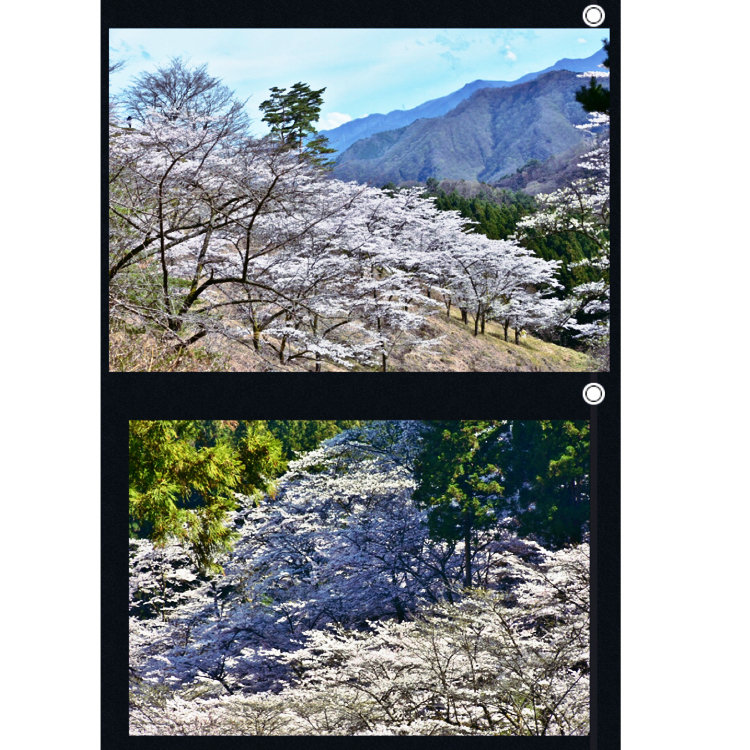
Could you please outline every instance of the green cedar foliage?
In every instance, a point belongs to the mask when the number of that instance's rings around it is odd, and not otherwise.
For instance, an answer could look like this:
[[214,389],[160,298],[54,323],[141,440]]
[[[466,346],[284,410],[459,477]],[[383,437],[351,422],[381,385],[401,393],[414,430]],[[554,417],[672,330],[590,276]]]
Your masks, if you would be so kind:
[[[600,85],[594,76],[590,78],[589,85],[578,90],[576,94],[576,99],[583,107],[586,112],[598,112],[609,114],[610,110],[610,90]],[[604,48],[608,55],[602,64],[609,70],[609,41],[604,39]]]
[[256,492],[269,492],[272,487],[272,480],[281,475],[286,469],[286,462],[283,455],[282,443],[273,433],[265,421],[256,420],[252,421],[240,421],[232,433],[231,442],[243,464],[243,470],[241,480],[243,494],[250,495]]
[[587,421],[490,420],[486,421],[429,421],[415,469],[416,488],[413,499],[427,509],[431,536],[450,541],[465,540],[465,585],[470,586],[472,530],[493,527],[498,516],[515,515],[518,535],[534,538],[552,547],[581,542],[589,523],[589,426]]
[[504,423],[496,421],[432,421],[423,437],[423,447],[415,466],[416,489],[414,493],[414,501],[430,510],[428,516],[431,536],[451,541],[464,540],[464,586],[472,586],[472,536],[475,529],[488,527],[496,521],[493,506],[502,497],[503,489],[497,481],[498,467],[488,462],[487,447],[492,445]]
[[561,264],[557,279],[563,287],[554,291],[555,296],[562,298],[570,296],[574,288],[584,283],[596,281],[601,278],[600,272],[586,264],[580,264],[582,260],[596,258],[602,249],[591,239],[583,233],[565,230],[552,234],[546,234],[540,231],[526,228],[522,244],[544,260],[560,260]]
[[508,239],[515,231],[516,225],[521,218],[534,210],[535,204],[532,197],[522,192],[514,192],[507,190],[482,190],[474,197],[463,197],[454,189],[450,194],[441,188],[437,180],[430,178],[427,182],[427,195],[436,196],[435,207],[441,210],[456,210],[462,216],[477,224],[471,231],[484,234],[491,239]]
[[157,546],[176,541],[185,545],[202,571],[218,571],[217,555],[230,549],[236,536],[228,524],[228,514],[236,508],[235,493],[250,495],[274,492],[273,480],[286,471],[288,460],[315,448],[324,440],[361,422],[349,420],[327,421],[303,420],[201,420],[189,421],[166,420],[162,421],[134,421],[130,423],[129,508],[131,537],[150,538]]
[[588,421],[564,421],[560,420],[526,421],[511,421],[509,438],[498,445],[496,460],[501,463],[505,488],[507,497],[516,496],[521,509],[519,535],[524,536],[532,535],[547,544],[556,547],[581,542],[589,521],[590,506],[589,499],[590,445]]
[[198,434],[196,447],[212,447],[225,443],[229,445],[242,465],[238,491],[246,495],[267,491],[272,481],[286,470],[286,462],[283,457],[282,444],[269,428],[267,421],[257,420],[223,420],[208,420],[195,423]]
[[[563,228],[557,231],[546,233],[535,228],[525,227],[521,242],[523,246],[531,250],[538,256],[546,260],[557,260],[561,262],[557,278],[562,286],[551,293],[560,299],[575,296],[575,288],[590,282],[609,281],[607,269],[603,270],[595,263],[587,263],[586,260],[595,260],[601,256],[602,247],[594,238],[582,232]],[[564,329],[560,329],[551,334],[545,335],[563,346],[577,347],[581,344],[576,340],[574,332]],[[577,323],[584,324],[601,318],[598,313],[589,314],[582,310],[576,316]],[[571,214],[572,218],[579,219],[581,215]],[[608,238],[608,230],[602,233]]]
[[212,447],[199,447],[200,425],[189,421],[160,421],[134,421],[130,422],[129,507],[131,535],[150,538],[158,546],[177,540],[189,549],[198,568],[204,571],[220,571],[216,558],[219,553],[230,549],[235,534],[226,524],[227,514],[235,508],[234,492],[239,488],[243,467],[234,449],[226,441],[219,441]]
[[310,451],[318,447],[321,442],[336,435],[343,430],[362,424],[356,420],[269,420],[267,423],[269,431],[279,440],[283,458],[288,461],[296,458],[300,454]]
[[217,555],[230,549],[236,536],[228,524],[228,513],[236,508],[235,493],[250,494],[272,491],[272,481],[286,469],[281,442],[274,436],[264,421],[134,421],[130,423],[130,535],[148,538],[160,545],[173,541],[183,543],[190,551],[197,566],[203,571],[216,571],[221,569],[216,561]]

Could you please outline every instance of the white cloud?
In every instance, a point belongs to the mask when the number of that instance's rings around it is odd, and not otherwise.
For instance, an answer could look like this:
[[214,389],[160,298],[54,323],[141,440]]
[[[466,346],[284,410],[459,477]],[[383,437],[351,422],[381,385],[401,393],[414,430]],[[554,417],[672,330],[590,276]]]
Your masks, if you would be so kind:
[[352,120],[352,117],[348,114],[336,112],[331,112],[321,118],[317,125],[317,130],[328,130],[333,129],[347,122]]
[[579,38],[578,37],[577,42],[581,44],[586,44],[588,40],[587,40],[584,38]]
[[517,56],[513,51],[509,50],[508,49],[505,55],[506,58],[512,61],[516,61],[517,60]]

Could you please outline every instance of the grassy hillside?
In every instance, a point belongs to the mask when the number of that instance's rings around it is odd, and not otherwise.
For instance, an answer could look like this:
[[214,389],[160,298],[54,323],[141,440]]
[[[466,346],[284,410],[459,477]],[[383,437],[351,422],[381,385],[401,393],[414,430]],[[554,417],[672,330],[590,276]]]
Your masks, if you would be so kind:
[[416,350],[394,357],[391,362],[393,371],[471,371],[475,372],[558,371],[588,371],[594,366],[586,354],[540,340],[531,336],[524,336],[518,345],[514,344],[511,331],[508,342],[504,341],[502,327],[492,321],[487,323],[484,335],[473,336],[472,328],[460,322],[460,316],[457,312],[449,321],[444,315],[437,315],[430,319],[431,336],[445,336],[431,352]]
[[[473,336],[471,327],[461,323],[460,316],[452,315],[450,320],[443,314],[434,314],[421,331],[424,339],[439,339],[430,348],[402,346],[394,351],[389,361],[389,372],[457,372],[588,371],[597,368],[586,354],[540,340],[530,335],[523,336],[519,345],[513,343],[512,331],[508,342],[504,341],[502,327],[488,321],[485,335]],[[130,339],[127,369],[159,371],[303,372],[314,370],[314,364],[301,359],[281,364],[272,348],[265,344],[258,353],[250,346],[219,336],[207,336],[202,345],[191,347],[188,354],[176,360],[174,356],[167,356],[156,340],[143,334],[136,340]],[[343,367],[325,362],[321,365],[324,371],[345,371]],[[377,371],[377,367],[367,368],[358,365],[353,371]],[[126,342],[120,341],[120,357]],[[120,339],[115,334],[113,344]]]

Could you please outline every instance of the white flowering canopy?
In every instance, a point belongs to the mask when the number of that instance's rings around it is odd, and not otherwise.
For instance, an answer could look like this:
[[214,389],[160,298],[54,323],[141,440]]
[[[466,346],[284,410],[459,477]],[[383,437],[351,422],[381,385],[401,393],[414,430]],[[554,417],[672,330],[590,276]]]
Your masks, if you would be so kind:
[[419,450],[423,422],[374,422],[342,433],[292,463],[275,496],[259,503],[243,497],[232,519],[241,539],[223,562],[225,575],[199,574],[179,546],[156,547],[146,540],[131,540],[130,610],[131,734],[532,734],[587,734],[589,678],[589,578],[588,543],[555,551],[516,536],[502,517],[493,527],[477,530],[472,553],[478,588],[462,588],[463,542],[430,538],[425,510],[413,504],[413,464]]
[[418,187],[393,192],[332,179],[313,165],[265,140],[229,138],[210,115],[193,114],[174,119],[153,109],[136,129],[112,123],[110,130],[110,308],[114,317],[137,318],[170,333],[176,345],[186,346],[212,332],[259,347],[265,343],[276,351],[281,360],[328,360],[347,367],[386,363],[396,347],[433,345],[421,330],[441,298],[485,318],[507,319],[512,299],[514,325],[541,331],[553,324],[548,293],[557,289],[557,262],[541,260],[512,240],[490,240],[471,231],[471,223],[452,211],[439,211]]

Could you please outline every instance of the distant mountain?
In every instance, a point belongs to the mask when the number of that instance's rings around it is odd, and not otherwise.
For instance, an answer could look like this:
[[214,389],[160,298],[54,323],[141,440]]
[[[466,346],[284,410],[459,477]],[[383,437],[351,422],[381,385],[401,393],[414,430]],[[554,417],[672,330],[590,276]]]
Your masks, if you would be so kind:
[[586,140],[569,150],[553,156],[542,162],[532,160],[511,174],[493,182],[493,187],[515,191],[523,191],[529,194],[548,193],[568,185],[577,179],[584,177],[588,174],[587,170],[579,166],[583,157],[590,149],[590,143]]
[[338,152],[342,152],[356,141],[383,131],[392,130],[404,127],[419,119],[437,117],[447,113],[478,90],[488,88],[504,88],[533,80],[546,73],[558,70],[566,70],[574,72],[584,72],[597,69],[607,56],[605,50],[600,50],[586,59],[561,59],[551,66],[541,71],[529,73],[514,81],[498,81],[476,80],[445,96],[428,101],[409,110],[394,110],[387,114],[372,114],[365,117],[350,121],[334,129],[319,131],[329,139],[329,145]]
[[492,183],[515,173],[532,161],[545,162],[552,157],[576,150],[591,135],[575,126],[587,122],[587,114],[575,99],[576,92],[585,82],[572,72],[562,70],[547,73],[527,82],[503,88],[482,88],[443,116],[418,120],[405,127],[380,133],[358,141],[340,155],[333,169],[334,177],[379,185],[389,182],[424,181],[428,178],[476,180]]

